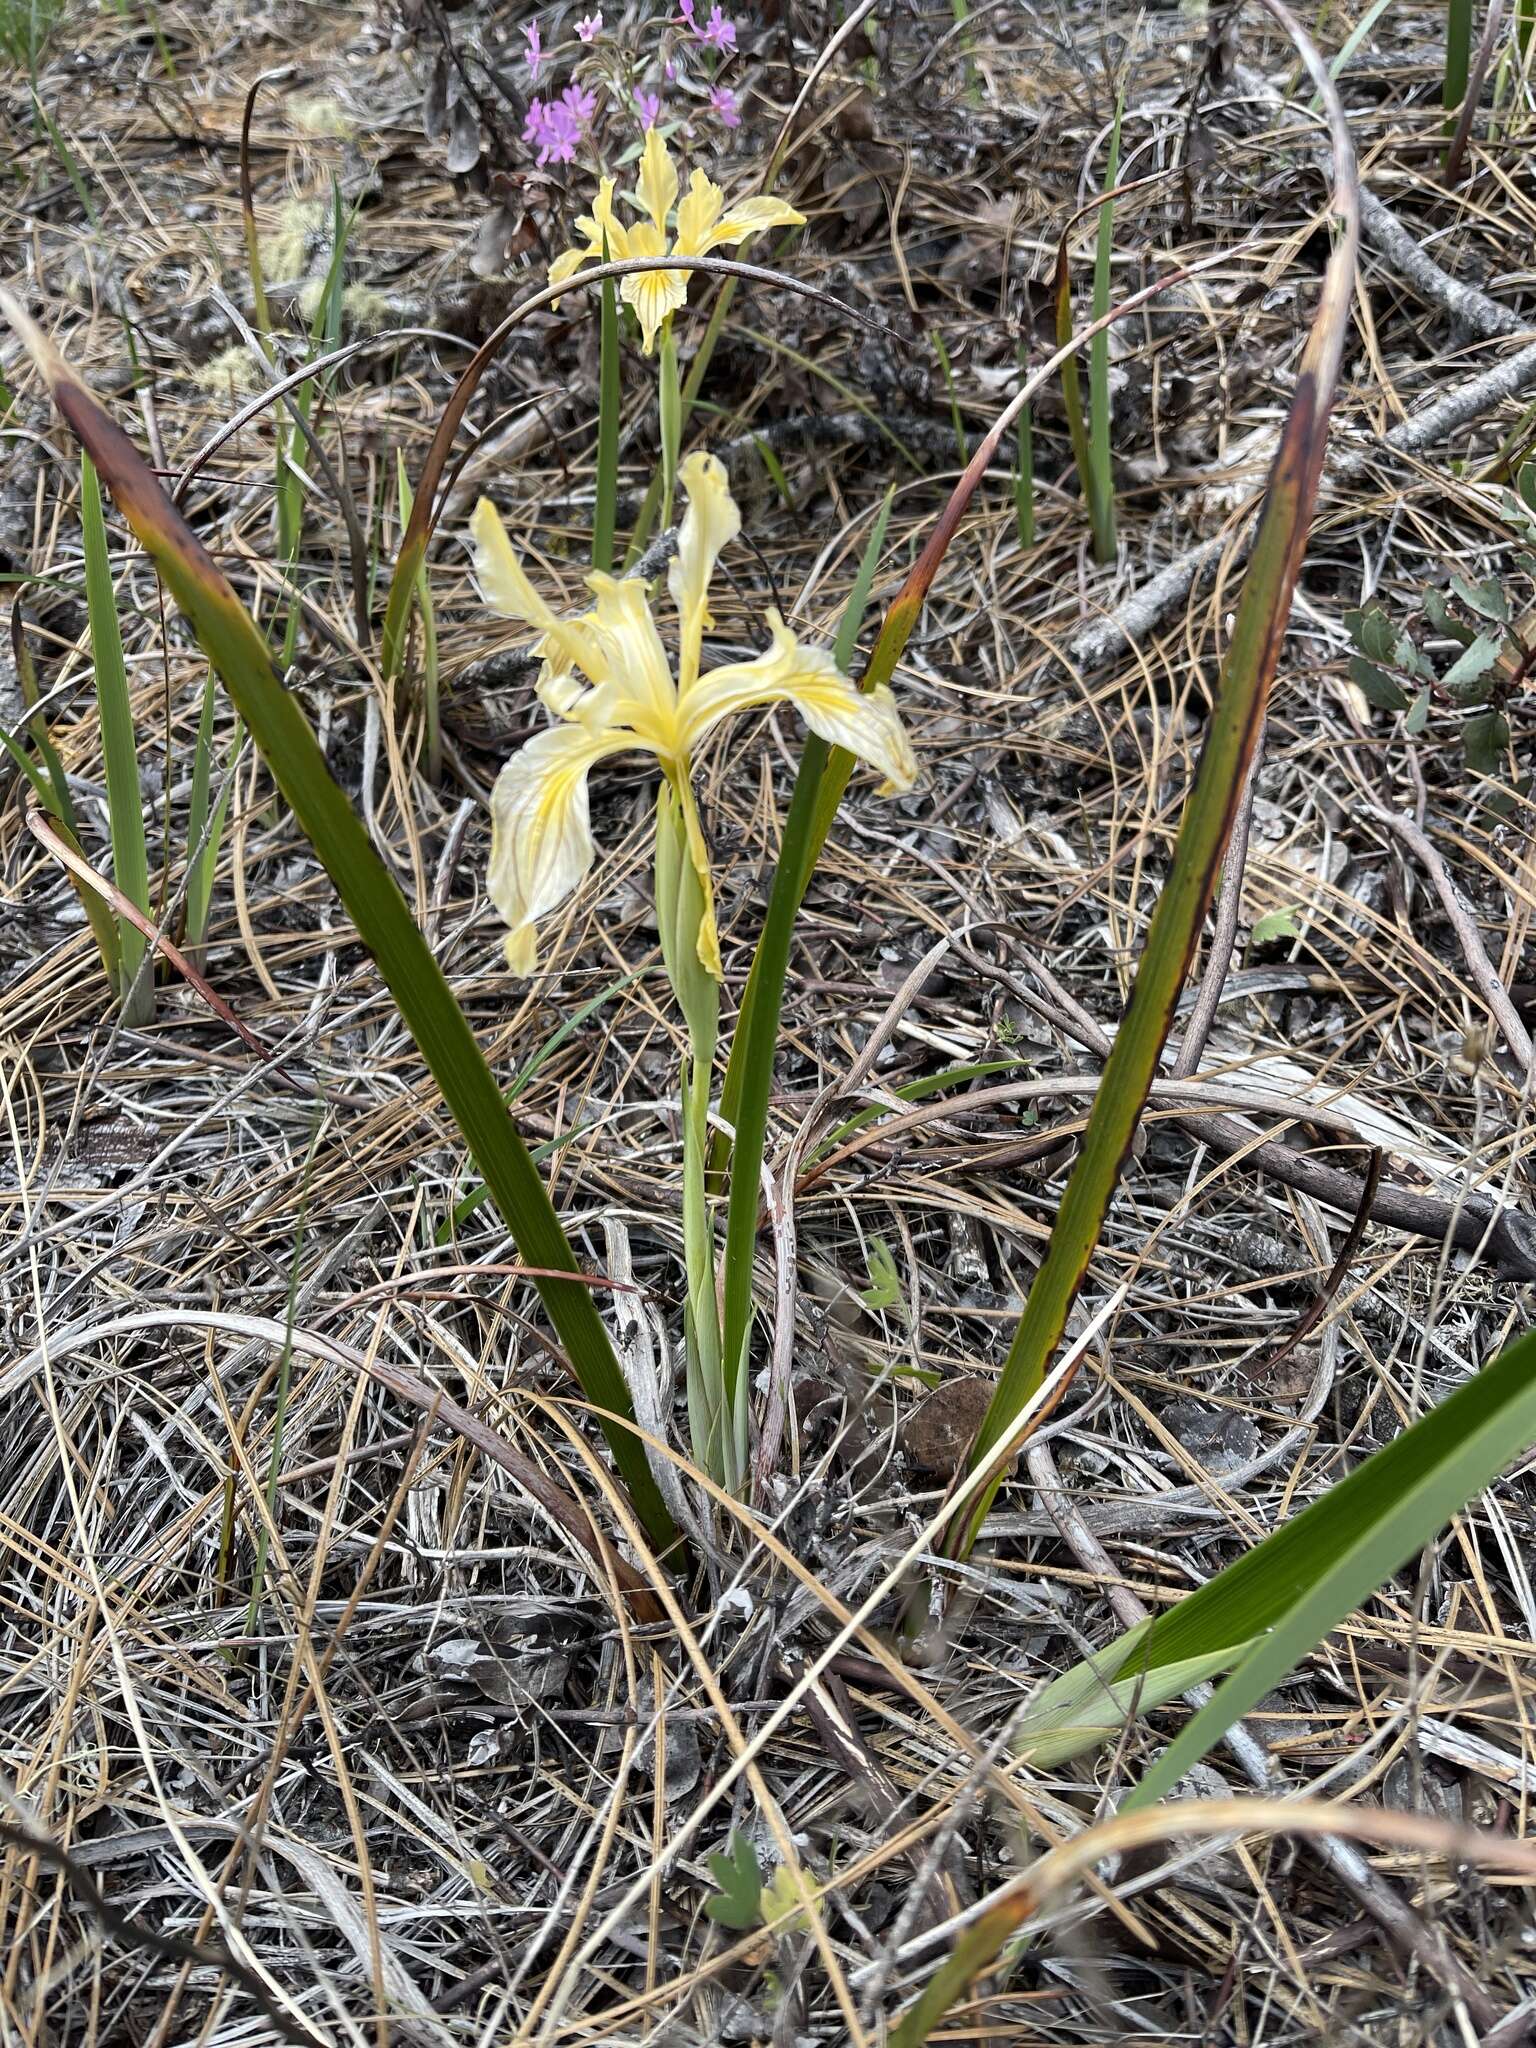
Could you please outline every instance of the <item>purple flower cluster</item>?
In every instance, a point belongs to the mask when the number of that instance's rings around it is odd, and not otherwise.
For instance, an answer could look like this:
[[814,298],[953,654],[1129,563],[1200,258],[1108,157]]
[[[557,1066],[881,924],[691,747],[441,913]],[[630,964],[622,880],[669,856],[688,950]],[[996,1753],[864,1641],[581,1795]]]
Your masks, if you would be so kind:
[[566,163],[573,161],[579,144],[596,110],[596,95],[572,82],[557,99],[533,99],[530,103],[524,129],[524,140],[538,149],[537,162],[540,167],[551,161]]
[[701,29],[696,17],[696,0],[679,0],[680,19],[694,37],[702,43],[713,46],[723,54],[734,52],[736,47],[737,29],[735,22],[723,15],[721,7],[716,0],[706,23]]

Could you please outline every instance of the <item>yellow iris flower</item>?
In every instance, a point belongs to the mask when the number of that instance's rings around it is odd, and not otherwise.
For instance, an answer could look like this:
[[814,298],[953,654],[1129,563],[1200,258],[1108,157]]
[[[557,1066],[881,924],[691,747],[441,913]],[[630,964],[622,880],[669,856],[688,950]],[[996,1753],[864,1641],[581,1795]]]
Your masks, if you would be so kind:
[[[701,170],[693,170],[687,195],[678,204],[679,176],[659,130],[651,126],[646,133],[636,192],[628,197],[650,217],[627,227],[614,214],[615,179],[603,177],[591,216],[578,217],[575,226],[588,245],[564,250],[549,267],[549,284],[558,286],[587,263],[603,261],[605,243],[609,260],[677,255],[703,256],[773,226],[803,226],[804,216],[783,201],[767,197],[745,198],[726,212],[724,194]],[[644,352],[648,355],[665,320],[687,301],[689,271],[655,270],[622,278],[619,296],[635,310],[642,331]],[[676,205],[676,237],[669,242],[668,219]]]
[[527,742],[501,770],[492,794],[493,839],[488,878],[488,894],[509,927],[506,954],[513,971],[527,974],[536,963],[535,923],[575,891],[594,861],[587,782],[591,767],[607,757],[637,749],[656,756],[679,803],[704,902],[697,943],[698,959],[717,980],[721,971],[705,844],[691,790],[691,765],[699,744],[725,718],[756,707],[792,702],[813,731],[881,771],[884,794],[912,787],[917,767],[890,688],[861,693],[824,652],[802,645],[775,610],[766,614],[772,645],[759,656],[700,673],[704,632],[713,624],[707,596],[716,559],[740,531],[740,515],[718,458],[695,452],[679,468],[689,500],[668,585],[679,615],[679,648],[675,679],[642,581],[593,573],[586,578],[594,608],[578,618],[561,620],[534,590],[492,505],[482,498],[471,522],[478,586],[492,610],[538,628],[537,652],[544,658],[537,693],[557,722]]

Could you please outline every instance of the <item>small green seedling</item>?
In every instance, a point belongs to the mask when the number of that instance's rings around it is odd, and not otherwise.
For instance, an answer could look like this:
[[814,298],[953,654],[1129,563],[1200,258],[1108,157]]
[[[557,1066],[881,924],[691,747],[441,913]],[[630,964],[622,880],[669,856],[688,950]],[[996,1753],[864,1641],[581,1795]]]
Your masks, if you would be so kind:
[[764,1890],[760,1867],[752,1844],[740,1830],[733,1828],[724,1853],[713,1854],[707,1859],[710,1871],[718,1890],[705,1901],[705,1913],[721,1925],[740,1931],[747,1930],[761,1923]]

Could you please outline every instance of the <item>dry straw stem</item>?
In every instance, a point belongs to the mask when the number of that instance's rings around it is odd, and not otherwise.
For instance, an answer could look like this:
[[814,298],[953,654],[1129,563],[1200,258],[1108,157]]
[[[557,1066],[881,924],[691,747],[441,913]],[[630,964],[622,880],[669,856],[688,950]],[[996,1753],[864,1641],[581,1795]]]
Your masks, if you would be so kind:
[[[1219,564],[1231,568],[1244,561],[1258,529],[1250,522],[1198,542],[1152,576],[1110,614],[1084,627],[1070,640],[1064,658],[1075,669],[1090,673],[1127,649],[1139,646]],[[1401,458],[1422,454],[1536,382],[1536,342],[1464,381],[1416,414],[1392,427],[1375,446],[1332,446],[1324,471],[1324,493],[1330,494],[1367,473],[1387,450]],[[1457,330],[1479,339],[1515,338],[1529,332],[1529,322],[1479,289],[1450,276],[1426,251],[1421,240],[1364,184],[1360,188],[1361,235],[1424,303],[1446,315]],[[1237,75],[1246,93],[1279,117],[1286,109],[1272,85],[1259,74],[1241,66]],[[1324,161],[1324,145],[1309,141],[1305,146],[1313,161]]]
[[49,1364],[57,1366],[77,1350],[119,1337],[175,1328],[198,1329],[259,1341],[280,1350],[287,1344],[297,1351],[371,1378],[501,1467],[589,1557],[631,1604],[638,1621],[655,1622],[664,1618],[641,1573],[615,1556],[583,1508],[479,1418],[416,1375],[357,1348],[305,1328],[236,1312],[178,1309],[120,1317],[52,1332],[47,1340],[0,1372],[0,1399],[7,1398]]
[[1364,1810],[1341,1801],[1232,1798],[1187,1802],[1104,1821],[1040,1858],[1030,1872],[1003,1890],[961,1937],[954,1952],[891,2034],[891,2048],[921,2048],[947,2009],[1059,1893],[1107,1858],[1190,1837],[1200,1841],[1275,1835],[1339,1836],[1415,1849],[1447,1859],[1536,1881],[1536,1845],[1414,1814]]

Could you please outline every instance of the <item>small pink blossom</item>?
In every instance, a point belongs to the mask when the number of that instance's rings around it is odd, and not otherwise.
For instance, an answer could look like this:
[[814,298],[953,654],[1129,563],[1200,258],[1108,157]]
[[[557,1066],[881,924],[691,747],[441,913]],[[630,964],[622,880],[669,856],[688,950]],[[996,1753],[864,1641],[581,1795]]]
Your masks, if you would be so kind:
[[524,31],[528,46],[525,57],[532,78],[536,80],[542,61],[543,53],[541,35],[536,19],[526,25]]
[[735,22],[723,16],[721,8],[716,0],[707,24],[700,34],[700,38],[704,43],[713,45],[723,52],[732,51],[736,48],[737,31]]
[[695,17],[695,0],[679,0],[680,10],[680,19],[690,32],[697,35],[699,31]]
[[603,17],[600,10],[590,15],[577,20],[575,27],[576,34],[583,43],[590,43],[601,33],[603,25]]
[[582,88],[579,83],[573,82],[566,87],[561,96],[561,103],[578,129],[584,129],[592,119],[596,109],[596,94]]
[[580,124],[570,107],[562,103],[535,98],[530,103],[524,126],[524,140],[538,148],[537,164],[541,167],[552,160],[566,163],[573,162],[580,137]]
[[713,87],[710,92],[711,109],[726,129],[736,129],[742,124],[737,96],[731,89],[724,87]]
[[642,127],[649,130],[660,122],[661,102],[658,95],[637,90],[634,96]]

